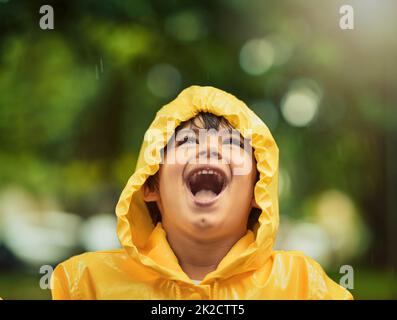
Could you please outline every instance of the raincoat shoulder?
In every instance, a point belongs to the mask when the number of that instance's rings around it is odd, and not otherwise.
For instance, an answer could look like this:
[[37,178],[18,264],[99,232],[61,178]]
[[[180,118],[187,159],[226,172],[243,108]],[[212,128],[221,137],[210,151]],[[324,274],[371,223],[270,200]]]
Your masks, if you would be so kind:
[[318,262],[299,251],[292,251],[274,250],[270,259],[272,266],[271,275],[266,279],[276,283],[284,283],[281,287],[285,286],[290,293],[284,292],[284,299],[289,296],[293,290],[297,290],[301,293],[293,299],[327,300],[352,300],[353,296],[349,291],[330,278],[323,269]]
[[51,280],[52,298],[55,300],[83,300],[106,299],[141,299],[146,297],[138,294],[147,287],[150,287],[153,280],[157,278],[154,274],[134,262],[123,249],[105,251],[89,252],[75,256],[57,265],[52,275]]

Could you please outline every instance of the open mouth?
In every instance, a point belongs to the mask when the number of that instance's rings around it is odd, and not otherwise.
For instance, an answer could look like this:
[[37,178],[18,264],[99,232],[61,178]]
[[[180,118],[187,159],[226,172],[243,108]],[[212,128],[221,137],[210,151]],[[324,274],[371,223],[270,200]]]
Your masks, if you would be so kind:
[[222,169],[216,167],[208,166],[204,166],[202,167],[196,168],[189,172],[186,179],[186,185],[193,197],[196,204],[202,205],[206,205],[210,204],[215,201],[226,187],[227,185],[227,177],[225,173]]

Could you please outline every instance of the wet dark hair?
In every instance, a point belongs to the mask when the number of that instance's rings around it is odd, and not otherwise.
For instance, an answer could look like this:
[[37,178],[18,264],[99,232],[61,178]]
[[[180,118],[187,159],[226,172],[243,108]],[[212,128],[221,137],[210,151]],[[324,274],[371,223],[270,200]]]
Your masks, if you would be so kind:
[[[175,136],[186,124],[190,122],[192,127],[202,128],[208,130],[213,129],[218,130],[223,127],[223,128],[233,130],[233,127],[224,117],[205,112],[200,112],[193,118],[181,123],[175,130]],[[161,214],[156,202],[145,202],[154,225],[161,221]],[[261,210],[257,208],[252,208],[248,219],[247,226],[248,229],[252,229],[257,221],[261,213]],[[149,189],[151,191],[157,190],[158,186],[158,173],[154,174],[156,175],[149,176],[145,183],[145,184]],[[256,181],[260,180],[259,179],[259,170],[257,173]],[[163,152],[166,152],[167,146],[165,146]],[[196,122],[199,121],[199,124]]]

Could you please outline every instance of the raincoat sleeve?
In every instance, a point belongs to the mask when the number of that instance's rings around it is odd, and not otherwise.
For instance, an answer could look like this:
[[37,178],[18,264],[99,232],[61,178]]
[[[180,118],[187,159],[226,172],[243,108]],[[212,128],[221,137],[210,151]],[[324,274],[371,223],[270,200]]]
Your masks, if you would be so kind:
[[311,299],[334,300],[353,300],[353,296],[349,291],[334,281],[330,278],[328,276],[320,265],[314,260],[310,258],[306,257],[308,265],[309,271],[309,275],[310,291]]

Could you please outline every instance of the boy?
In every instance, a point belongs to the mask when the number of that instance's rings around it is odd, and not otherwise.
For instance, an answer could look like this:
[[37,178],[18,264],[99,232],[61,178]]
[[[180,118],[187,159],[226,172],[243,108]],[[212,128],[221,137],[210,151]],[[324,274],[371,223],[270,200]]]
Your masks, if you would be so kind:
[[147,132],[140,153],[135,173],[131,177],[121,195],[116,210],[118,221],[118,235],[123,248],[118,250],[88,253],[70,259],[60,264],[52,274],[53,299],[352,299],[351,294],[328,277],[316,262],[298,252],[272,251],[278,225],[278,148],[266,125],[241,101],[224,91],[210,87],[192,86],[181,92],[178,97],[159,111]]

